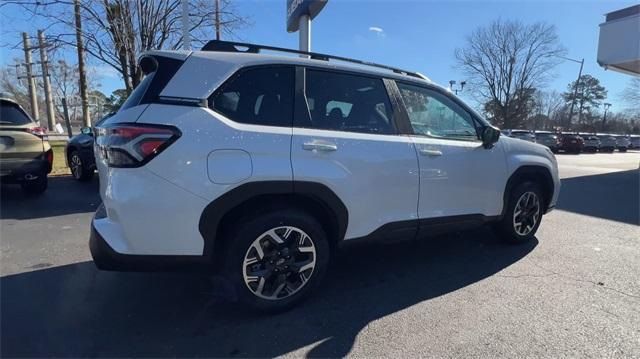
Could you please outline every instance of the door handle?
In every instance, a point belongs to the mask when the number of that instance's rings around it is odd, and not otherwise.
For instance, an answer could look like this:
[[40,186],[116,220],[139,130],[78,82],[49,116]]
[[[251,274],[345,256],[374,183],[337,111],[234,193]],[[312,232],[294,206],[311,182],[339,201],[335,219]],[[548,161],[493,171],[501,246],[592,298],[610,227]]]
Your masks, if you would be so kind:
[[426,156],[440,156],[442,155],[442,151],[434,149],[420,149],[419,151],[421,155]]
[[303,148],[304,150],[313,151],[317,151],[330,152],[335,151],[337,150],[337,146],[332,143],[324,142],[310,141],[312,142],[307,142],[303,143]]

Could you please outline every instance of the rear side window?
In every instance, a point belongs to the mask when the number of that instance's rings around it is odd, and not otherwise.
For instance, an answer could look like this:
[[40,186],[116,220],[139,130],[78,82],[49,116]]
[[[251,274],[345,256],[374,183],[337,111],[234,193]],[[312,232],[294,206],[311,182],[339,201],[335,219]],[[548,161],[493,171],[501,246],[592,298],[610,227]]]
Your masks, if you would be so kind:
[[142,81],[138,84],[121,107],[120,110],[125,110],[132,107],[136,106],[141,103],[142,98],[146,92],[153,78],[154,73],[150,73],[144,77]]
[[392,120],[392,108],[382,79],[326,71],[308,69],[306,79],[306,95],[311,117],[311,127],[319,129],[355,132],[381,134],[392,134],[396,132]]
[[224,85],[211,97],[209,106],[217,112],[232,120],[240,123],[270,126],[280,126],[291,127],[293,119],[294,85],[294,67],[262,67],[243,70]]
[[32,122],[30,118],[26,114],[26,113],[15,104],[10,102],[4,101],[0,101],[0,124],[8,125],[23,125],[28,124]]
[[123,110],[142,104],[152,103],[158,101],[161,92],[179,69],[185,61],[161,56],[148,56],[141,58],[140,65],[145,76],[142,80],[134,89],[120,109]]

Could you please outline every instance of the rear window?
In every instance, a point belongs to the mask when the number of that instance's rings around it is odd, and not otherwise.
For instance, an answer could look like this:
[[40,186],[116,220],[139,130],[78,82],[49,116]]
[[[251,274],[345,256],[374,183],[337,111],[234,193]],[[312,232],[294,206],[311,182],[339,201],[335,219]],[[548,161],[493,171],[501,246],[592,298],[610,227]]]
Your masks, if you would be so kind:
[[395,129],[391,120],[392,108],[382,79],[320,70],[307,69],[307,73],[305,90],[311,118],[309,123],[300,125],[317,129],[354,132],[386,134],[395,133]]
[[28,116],[20,107],[13,103],[6,101],[0,101],[0,124],[21,125],[28,124],[32,122]]
[[219,113],[232,120],[240,123],[270,126],[292,126],[293,116],[294,81],[294,68],[287,66],[280,67],[261,67],[242,70],[210,98],[209,106]]

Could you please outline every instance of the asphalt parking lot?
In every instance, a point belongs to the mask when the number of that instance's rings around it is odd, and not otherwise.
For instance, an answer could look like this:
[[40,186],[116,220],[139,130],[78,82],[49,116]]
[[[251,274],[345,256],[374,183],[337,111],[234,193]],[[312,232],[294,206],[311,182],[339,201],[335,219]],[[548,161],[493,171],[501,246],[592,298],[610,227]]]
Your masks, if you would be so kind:
[[90,218],[99,203],[97,178],[91,183],[76,183],[69,177],[51,178],[50,188],[42,197],[25,197],[19,188],[1,188],[0,234],[1,357],[30,356],[104,356],[109,357],[212,356],[235,357],[258,356],[298,356],[472,357],[640,357],[640,153],[558,155],[563,186],[558,208],[544,218],[536,241],[523,245],[503,245],[489,230],[483,229],[416,242],[351,246],[340,253],[321,288],[309,301],[289,312],[270,316],[247,313],[235,304],[222,300],[207,277],[195,274],[99,272],[91,261],[87,243]]

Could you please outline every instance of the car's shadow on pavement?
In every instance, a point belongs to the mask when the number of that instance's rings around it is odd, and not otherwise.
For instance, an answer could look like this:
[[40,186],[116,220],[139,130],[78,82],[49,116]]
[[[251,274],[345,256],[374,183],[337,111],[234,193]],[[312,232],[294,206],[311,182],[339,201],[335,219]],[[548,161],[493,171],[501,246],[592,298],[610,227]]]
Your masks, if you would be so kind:
[[596,217],[631,224],[640,225],[640,170],[632,170],[568,178],[562,179],[560,195],[557,206],[558,209]]
[[47,190],[39,195],[28,194],[21,190],[20,185],[0,185],[0,219],[30,219],[50,217],[78,213],[93,212],[101,202],[99,194],[99,182],[97,174],[90,182],[78,182],[70,176],[49,176]]
[[337,255],[323,285],[309,299],[291,311],[275,315],[258,314],[245,310],[242,306],[217,299],[209,278],[192,274],[156,274],[99,272],[90,261],[0,278],[1,302],[2,357],[32,356],[185,357],[268,357],[280,355],[302,348],[313,357],[339,357],[349,353],[359,332],[373,321],[422,302],[447,294],[491,276],[524,257],[536,247],[536,240],[520,245],[504,245],[487,228],[426,240],[388,245],[378,244],[354,245],[344,249]]

